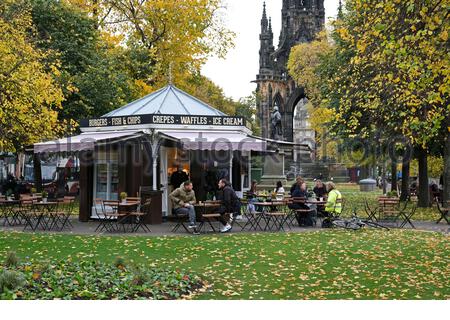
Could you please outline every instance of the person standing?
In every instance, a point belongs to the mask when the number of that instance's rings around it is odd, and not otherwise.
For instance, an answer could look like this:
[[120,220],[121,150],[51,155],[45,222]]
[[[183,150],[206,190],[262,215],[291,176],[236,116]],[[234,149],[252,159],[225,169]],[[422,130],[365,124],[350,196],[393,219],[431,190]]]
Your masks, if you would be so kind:
[[[221,216],[220,221],[224,227],[219,231],[223,233],[228,232],[232,229],[231,222],[234,217],[240,214],[240,210],[241,206],[240,201],[238,197],[228,181],[225,179],[221,179],[218,184],[219,190],[223,192],[221,198],[222,203],[218,211]],[[225,217],[226,212],[231,214],[230,221],[226,221]]]
[[195,191],[193,189],[193,185],[191,181],[185,181],[181,186],[173,191],[170,195],[170,199],[172,200],[174,207],[174,215],[189,215],[189,228],[194,230],[194,234],[199,234],[197,230],[196,221],[196,213],[194,205],[196,201]]
[[173,172],[170,178],[170,183],[173,187],[175,189],[179,187],[180,185],[189,180],[189,178],[188,174],[183,171],[183,167],[180,165],[179,165],[176,172],[175,170],[174,174]]

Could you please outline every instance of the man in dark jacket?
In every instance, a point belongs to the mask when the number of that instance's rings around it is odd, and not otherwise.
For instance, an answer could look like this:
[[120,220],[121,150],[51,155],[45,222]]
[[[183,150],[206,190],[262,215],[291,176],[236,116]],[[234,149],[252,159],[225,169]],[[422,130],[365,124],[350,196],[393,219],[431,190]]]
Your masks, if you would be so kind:
[[180,165],[179,167],[178,165],[177,171],[173,173],[172,174],[170,178],[170,184],[173,186],[174,190],[180,187],[180,185],[189,180],[189,176],[183,171],[183,167]]
[[237,216],[240,212],[241,203],[235,192],[228,181],[225,179],[221,179],[218,184],[219,191],[221,191],[221,195],[218,200],[222,200],[222,204],[218,211],[222,215],[220,220],[224,227],[220,231],[223,233],[230,231],[232,227],[229,220],[227,222],[224,216],[226,213],[230,213],[233,215],[229,218],[233,219],[233,216]]
[[290,190],[291,196],[293,196],[293,194],[296,189],[300,189],[301,186],[304,181],[302,177],[298,176],[297,175],[296,181],[292,186]]

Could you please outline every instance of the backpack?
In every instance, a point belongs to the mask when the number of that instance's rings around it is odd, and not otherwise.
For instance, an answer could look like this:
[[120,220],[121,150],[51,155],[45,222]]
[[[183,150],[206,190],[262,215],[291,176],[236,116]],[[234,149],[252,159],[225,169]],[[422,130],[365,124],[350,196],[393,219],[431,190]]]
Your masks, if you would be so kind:
[[325,218],[322,222],[322,226],[320,227],[325,228],[332,228],[332,224],[330,219],[329,218]]

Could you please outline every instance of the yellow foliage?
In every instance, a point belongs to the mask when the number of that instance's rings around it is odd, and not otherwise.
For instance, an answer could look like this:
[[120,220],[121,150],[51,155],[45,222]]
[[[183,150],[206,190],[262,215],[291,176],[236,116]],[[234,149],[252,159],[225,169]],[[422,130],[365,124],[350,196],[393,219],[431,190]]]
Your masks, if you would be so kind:
[[[57,118],[63,97],[61,89],[55,82],[53,77],[59,74],[57,66],[44,64],[47,54],[37,49],[30,41],[29,33],[32,29],[31,16],[29,8],[21,7],[8,14],[0,15],[0,69],[0,151],[16,152],[26,146],[44,139],[53,138],[64,129],[65,123],[59,123]],[[0,12],[6,12],[13,1],[9,0],[0,3]]]

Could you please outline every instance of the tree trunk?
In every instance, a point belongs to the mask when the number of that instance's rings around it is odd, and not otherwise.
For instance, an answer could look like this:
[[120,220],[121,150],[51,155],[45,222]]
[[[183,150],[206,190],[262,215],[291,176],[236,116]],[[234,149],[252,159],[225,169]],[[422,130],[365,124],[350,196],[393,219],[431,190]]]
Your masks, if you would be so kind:
[[419,201],[418,206],[421,208],[426,208],[430,206],[430,201],[428,176],[427,157],[427,150],[422,147],[419,147],[418,150],[419,175],[419,193],[418,191]]
[[450,132],[447,132],[447,135],[445,140],[444,153],[444,159],[445,163],[444,163],[443,184],[443,197],[444,203],[448,203],[446,202],[450,200]]
[[405,201],[408,199],[409,195],[409,187],[410,167],[410,163],[409,158],[408,160],[402,163],[402,174],[401,193],[401,201]]
[[387,193],[387,187],[386,170],[386,164],[384,156],[382,158],[382,178],[383,194],[386,195]]
[[391,162],[392,181],[391,187],[391,191],[397,191],[397,159],[393,158]]
[[35,153],[34,155],[33,153],[33,159],[34,179],[34,186],[39,193],[42,192],[42,177],[41,166],[40,155]]

